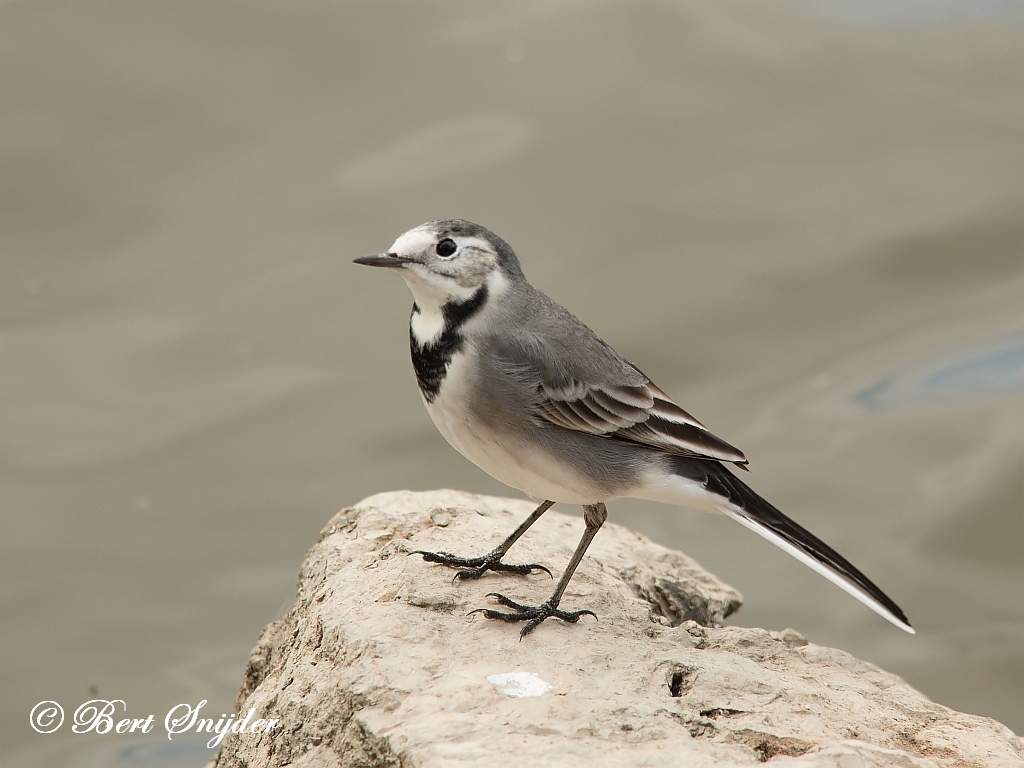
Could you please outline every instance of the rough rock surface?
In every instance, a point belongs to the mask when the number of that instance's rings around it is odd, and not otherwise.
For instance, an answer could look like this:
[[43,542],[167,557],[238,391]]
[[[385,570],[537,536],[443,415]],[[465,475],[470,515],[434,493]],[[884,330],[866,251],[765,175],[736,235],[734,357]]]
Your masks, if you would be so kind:
[[[469,555],[486,553],[533,509],[528,502],[440,491],[380,493],[334,516],[305,560],[293,611],[267,627],[249,661],[237,708],[283,721],[274,735],[229,735],[216,762],[217,768],[288,766],[298,768],[476,766],[718,766],[770,762],[777,767],[968,766],[1024,766],[1024,743],[996,721],[958,713],[931,702],[897,677],[835,649],[810,644],[798,633],[718,626],[740,603],[739,595],[687,557],[610,523],[601,531],[567,591],[562,607],[595,609],[600,621],[585,616],[576,626],[549,619],[521,643],[517,627],[466,613],[492,603],[485,593],[499,590],[520,601],[542,603],[553,587],[546,575],[523,577],[489,574],[479,580],[452,584],[453,571],[406,554],[411,548],[438,549]],[[510,552],[509,562],[543,562],[558,576],[583,529],[582,520],[549,511]]]

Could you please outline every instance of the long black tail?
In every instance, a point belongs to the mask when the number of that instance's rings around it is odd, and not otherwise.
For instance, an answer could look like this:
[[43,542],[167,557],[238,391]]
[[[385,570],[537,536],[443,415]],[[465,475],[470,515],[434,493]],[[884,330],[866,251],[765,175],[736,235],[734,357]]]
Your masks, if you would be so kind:
[[900,607],[853,565],[828,545],[779,511],[718,462],[678,457],[674,462],[677,475],[700,482],[712,496],[723,513],[772,542],[845,590],[897,626],[913,635],[914,631]]

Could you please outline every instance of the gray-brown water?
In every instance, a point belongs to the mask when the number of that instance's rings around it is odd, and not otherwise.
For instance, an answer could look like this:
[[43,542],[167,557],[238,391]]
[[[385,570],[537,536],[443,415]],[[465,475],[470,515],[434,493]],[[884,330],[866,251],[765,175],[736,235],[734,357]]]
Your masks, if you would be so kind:
[[[726,519],[628,500],[611,505],[611,518],[688,552],[745,594],[736,623],[798,630],[897,672],[939,702],[1024,728],[1024,122],[1022,20],[1015,4],[621,3],[0,2],[0,720],[2,766],[198,766],[209,756],[199,740],[167,740],[159,724],[172,705],[208,699],[208,713],[228,712],[259,630],[286,607],[304,551],[333,512],[377,490],[446,487],[510,495],[442,442],[420,404],[406,350],[409,295],[399,279],[350,265],[420,221],[460,215],[491,227],[517,248],[531,281],[569,307],[723,438],[747,452],[755,488],[858,564],[904,607],[920,634],[907,637],[784,553]],[[126,700],[129,716],[157,715],[150,737],[33,732],[28,713],[39,700],[55,699],[69,711],[94,697]]]

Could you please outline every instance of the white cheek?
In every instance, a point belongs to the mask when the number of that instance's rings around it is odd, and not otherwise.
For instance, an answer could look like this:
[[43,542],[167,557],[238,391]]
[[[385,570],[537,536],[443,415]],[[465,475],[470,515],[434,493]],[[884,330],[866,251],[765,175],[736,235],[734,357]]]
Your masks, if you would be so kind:
[[431,272],[421,265],[411,264],[403,268],[400,273],[405,280],[413,295],[415,301],[422,311],[439,311],[442,306],[452,300],[459,301],[464,301],[473,294],[473,290],[461,286],[452,279]]
[[499,296],[504,293],[508,286],[508,280],[500,269],[495,269],[488,277],[486,282],[489,296],[492,298]]

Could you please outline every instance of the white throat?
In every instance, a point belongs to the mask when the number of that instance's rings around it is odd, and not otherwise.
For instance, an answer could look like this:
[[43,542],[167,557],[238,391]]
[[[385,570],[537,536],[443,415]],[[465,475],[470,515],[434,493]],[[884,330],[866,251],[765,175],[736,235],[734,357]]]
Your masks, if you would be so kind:
[[413,312],[410,322],[411,334],[420,347],[435,344],[444,331],[445,319],[441,307],[436,307],[425,308],[417,299],[416,304],[418,311]]
[[[416,265],[409,265],[400,272],[412,294],[418,311],[414,312],[410,321],[412,336],[420,346],[435,344],[445,330],[444,306],[451,302],[464,302],[473,296],[478,289],[465,287],[448,278],[429,273],[424,274],[423,268]],[[488,302],[503,293],[507,286],[507,280],[500,271],[495,271],[487,278]]]
[[409,265],[400,272],[412,293],[418,311],[413,314],[411,320],[411,329],[414,338],[421,347],[436,342],[444,330],[445,321],[443,310],[444,305],[452,301],[461,302],[473,295],[474,290],[461,286],[452,279],[425,272],[423,268],[417,265]]

